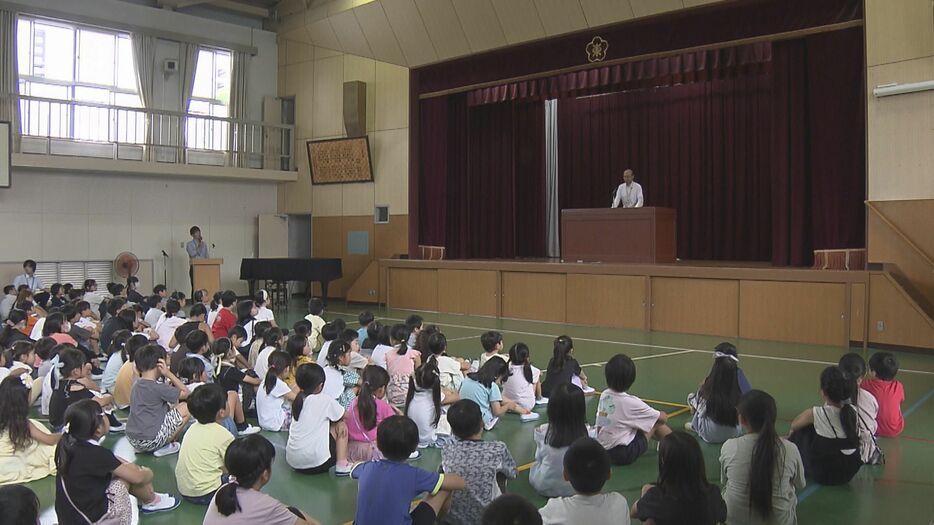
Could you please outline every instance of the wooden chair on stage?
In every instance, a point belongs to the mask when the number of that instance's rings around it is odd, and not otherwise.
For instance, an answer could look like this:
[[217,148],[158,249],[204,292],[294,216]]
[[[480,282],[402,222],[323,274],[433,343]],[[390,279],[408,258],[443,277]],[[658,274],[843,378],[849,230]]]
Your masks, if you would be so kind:
[[419,253],[419,258],[423,260],[441,260],[445,259],[446,249],[444,246],[418,245]]

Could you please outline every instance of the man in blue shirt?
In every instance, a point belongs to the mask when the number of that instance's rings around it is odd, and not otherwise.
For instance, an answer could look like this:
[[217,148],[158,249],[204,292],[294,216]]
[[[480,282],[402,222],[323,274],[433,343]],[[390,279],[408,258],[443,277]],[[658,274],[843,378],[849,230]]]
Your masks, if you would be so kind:
[[21,285],[26,285],[28,289],[35,292],[44,289],[44,285],[42,279],[35,275],[37,265],[35,261],[31,259],[27,259],[23,264],[24,273],[16,276],[13,281],[13,284],[18,290]]
[[207,245],[203,240],[201,231],[198,226],[192,226],[190,229],[190,234],[193,239],[186,244],[186,250],[190,260],[190,263],[189,273],[192,289],[191,295],[194,295],[193,268],[191,264],[191,260],[198,258],[209,258]]

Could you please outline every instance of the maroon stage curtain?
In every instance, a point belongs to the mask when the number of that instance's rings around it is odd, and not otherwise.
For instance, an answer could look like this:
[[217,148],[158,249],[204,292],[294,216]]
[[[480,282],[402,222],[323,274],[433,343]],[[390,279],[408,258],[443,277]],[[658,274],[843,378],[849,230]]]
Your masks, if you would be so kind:
[[420,105],[420,125],[421,147],[419,177],[419,204],[421,215],[418,228],[420,244],[446,246],[448,258],[511,258],[519,256],[540,256],[545,252],[544,107],[543,103],[501,103],[468,108],[465,93],[448,97],[424,100]]

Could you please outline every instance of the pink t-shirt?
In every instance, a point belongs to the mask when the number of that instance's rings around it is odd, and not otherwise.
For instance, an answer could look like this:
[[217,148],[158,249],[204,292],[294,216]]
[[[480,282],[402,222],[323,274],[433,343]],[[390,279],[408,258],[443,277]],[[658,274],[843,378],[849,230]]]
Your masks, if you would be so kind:
[[73,346],[77,346],[77,342],[70,335],[62,333],[54,333],[49,336],[59,344],[68,344]]
[[377,436],[377,430],[379,423],[395,414],[393,408],[385,401],[381,399],[375,399],[376,405],[376,425],[368,431],[363,429],[363,423],[360,418],[358,410],[358,404],[359,398],[355,398],[352,402],[346,414],[346,420],[348,428],[348,436],[350,441],[367,442],[375,443]]
[[616,392],[608,388],[602,392],[599,400],[596,423],[597,429],[597,439],[607,450],[620,445],[627,445],[631,443],[637,432],[650,432],[660,416],[660,412],[652,408],[636,396],[623,392]]
[[901,382],[894,380],[888,381],[870,378],[865,380],[860,384],[861,388],[871,393],[878,402],[878,413],[876,417],[878,424],[876,435],[886,437],[893,437],[899,435],[904,428],[904,419],[900,406],[904,399],[904,388]]
[[398,354],[397,350],[394,349],[385,355],[387,366],[387,370],[390,376],[410,376],[414,373],[415,367],[414,357],[421,355],[419,351],[412,349],[409,350],[403,355]]

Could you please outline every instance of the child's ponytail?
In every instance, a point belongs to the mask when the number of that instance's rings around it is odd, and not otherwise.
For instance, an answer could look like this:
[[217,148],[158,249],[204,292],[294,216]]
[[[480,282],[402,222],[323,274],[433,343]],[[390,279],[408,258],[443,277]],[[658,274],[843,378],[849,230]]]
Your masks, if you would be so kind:
[[326,376],[322,367],[316,363],[302,364],[296,369],[295,374],[296,384],[300,390],[292,404],[292,415],[294,420],[298,420],[302,411],[304,401],[307,396],[316,393],[325,382]]
[[738,413],[742,415],[751,431],[758,434],[752,453],[749,484],[749,507],[764,520],[770,518],[773,512],[772,496],[773,488],[773,478],[776,466],[784,463],[784,458],[778,458],[779,451],[783,452],[775,427],[777,411],[775,400],[768,393],[758,390],[751,390],[741,397],[737,406]]
[[59,474],[66,474],[71,461],[76,453],[75,449],[79,443],[93,439],[97,430],[103,423],[102,406],[92,399],[84,399],[71,404],[66,410],[64,416],[67,431],[63,433],[60,443],[56,450],[55,461]]
[[828,399],[832,402],[840,405],[840,417],[842,426],[847,439],[857,447],[859,442],[857,422],[858,418],[855,408],[851,403],[856,385],[855,379],[849,377],[838,367],[832,366],[824,369],[821,375],[821,389]]
[[404,413],[408,415],[411,402],[417,390],[422,389],[426,390],[430,389],[432,393],[432,398],[435,410],[433,422],[432,424],[436,426],[440,420],[441,410],[441,390],[440,373],[436,355],[430,354],[427,359],[409,378],[409,389],[406,398]]
[[228,447],[224,459],[225,466],[232,480],[218,489],[214,499],[218,512],[224,516],[229,516],[242,510],[237,494],[237,487],[252,488],[266,471],[270,470],[275,456],[275,448],[267,439],[257,434],[236,438]]
[[275,387],[278,380],[278,376],[286,370],[291,364],[291,359],[287,353],[280,351],[273,351],[268,358],[268,367],[266,375],[264,379],[264,388],[267,395],[269,395]]
[[527,382],[531,384],[534,383],[531,364],[530,365],[529,358],[530,350],[526,344],[520,342],[512,345],[509,351],[509,355],[511,364],[519,366],[523,366],[523,374]]
[[358,415],[364,429],[368,431],[376,427],[377,423],[377,408],[375,398],[375,392],[380,389],[387,386],[390,378],[388,372],[380,366],[371,365],[366,367],[363,372],[363,382],[357,400]]

